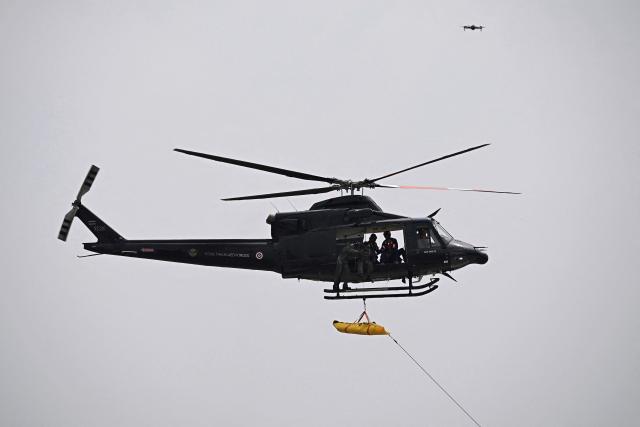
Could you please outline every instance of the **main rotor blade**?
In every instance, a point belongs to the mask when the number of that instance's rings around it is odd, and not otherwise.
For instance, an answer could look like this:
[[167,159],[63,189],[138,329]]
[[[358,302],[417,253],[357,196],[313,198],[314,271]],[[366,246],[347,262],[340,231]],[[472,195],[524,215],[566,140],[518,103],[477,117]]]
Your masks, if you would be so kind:
[[452,188],[448,187],[424,186],[417,186],[395,185],[376,185],[376,187],[385,188],[393,188],[406,189],[415,190],[413,189],[422,190],[427,190],[450,191],[454,191],[477,192],[487,193],[508,194],[512,194],[517,195],[523,193],[516,192],[491,190],[475,189]]
[[245,196],[229,198],[221,199],[224,201],[231,201],[246,200],[261,199],[282,197],[325,193],[333,191],[340,190],[341,186],[331,186],[329,187],[314,188],[310,189],[293,191],[272,193],[254,195],[250,196]]
[[324,177],[300,172],[274,167],[250,162],[228,158],[202,153],[176,148],[174,151],[194,156],[216,161],[235,165],[264,171],[268,172],[305,180],[326,182],[331,184],[339,182],[339,180],[335,178]]
[[434,159],[411,167],[395,172],[373,179],[368,181],[375,182],[404,172],[424,166],[433,163],[452,157],[472,151],[486,146],[491,145],[487,143],[457,152]]

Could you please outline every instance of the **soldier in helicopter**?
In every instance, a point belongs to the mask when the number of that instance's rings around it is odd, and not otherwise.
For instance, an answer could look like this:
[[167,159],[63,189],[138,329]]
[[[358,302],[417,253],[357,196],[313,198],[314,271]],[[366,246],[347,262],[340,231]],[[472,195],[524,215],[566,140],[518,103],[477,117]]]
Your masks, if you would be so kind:
[[404,248],[399,248],[398,242],[395,238],[391,237],[391,233],[388,230],[383,233],[385,239],[382,244],[380,251],[380,262],[384,264],[390,264],[399,263],[402,261],[406,262],[406,253]]
[[[349,261],[355,261],[356,271],[359,276],[368,280],[370,280],[370,275],[373,270],[372,256],[371,256],[369,243],[359,242],[353,242],[344,246],[337,259],[333,290],[339,290],[339,285],[343,278],[345,272],[348,276],[351,272],[349,266]],[[350,289],[345,281],[343,286],[343,290]]]
[[380,249],[377,243],[377,235],[375,234],[371,234],[368,241],[368,244],[370,252],[370,257],[371,261],[374,265],[379,263],[378,258],[378,254],[380,253]]

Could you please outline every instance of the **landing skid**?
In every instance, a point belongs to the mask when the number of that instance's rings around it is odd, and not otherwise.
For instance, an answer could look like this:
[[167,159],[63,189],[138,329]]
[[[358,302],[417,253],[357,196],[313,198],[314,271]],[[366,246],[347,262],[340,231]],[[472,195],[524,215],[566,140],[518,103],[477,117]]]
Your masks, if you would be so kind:
[[[411,285],[407,286],[378,287],[360,288],[351,288],[344,290],[324,289],[324,293],[334,294],[336,295],[325,295],[323,299],[331,300],[354,299],[388,298],[407,297],[416,297],[428,294],[439,287],[434,283],[439,282],[439,278],[433,278],[427,283],[416,286]],[[419,292],[414,292],[417,290],[423,290]],[[385,292],[392,292],[390,293],[383,293]]]

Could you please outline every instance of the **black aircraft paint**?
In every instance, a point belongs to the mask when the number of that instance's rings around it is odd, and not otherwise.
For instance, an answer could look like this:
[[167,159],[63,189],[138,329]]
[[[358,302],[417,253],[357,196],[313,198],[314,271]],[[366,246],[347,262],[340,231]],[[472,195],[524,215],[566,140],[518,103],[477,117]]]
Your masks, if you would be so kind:
[[[335,288],[326,290],[335,294],[326,299],[341,299],[367,297],[419,296],[434,290],[438,279],[434,277],[427,285],[413,286],[414,279],[429,275],[443,274],[449,277],[448,273],[471,264],[484,264],[489,259],[484,249],[452,238],[433,217],[437,212],[425,217],[412,218],[385,212],[368,196],[352,194],[359,188],[368,187],[443,189],[434,187],[408,187],[377,184],[377,180],[428,164],[432,161],[372,180],[353,181],[328,178],[219,157],[181,150],[185,153],[224,162],[308,180],[321,180],[331,184],[331,190],[351,190],[351,195],[332,198],[315,203],[308,210],[268,215],[267,222],[271,228],[271,238],[257,239],[138,240],[127,240],[81,203],[82,198],[90,189],[99,169],[92,166],[69,212],[65,217],[58,238],[65,241],[74,218],[78,217],[96,237],[96,242],[84,243],[84,248],[95,253],[209,266],[279,272],[282,277],[334,283],[345,282],[342,289]],[[347,246],[360,245],[373,233],[381,234],[385,231],[391,231],[403,236],[406,254],[405,259],[383,264],[375,260],[347,257],[343,258],[345,266],[337,273],[339,258]],[[348,288],[347,283],[366,283],[408,278],[409,286]],[[483,145],[436,159],[436,161],[476,149]],[[271,193],[270,197],[289,195],[299,192]],[[257,195],[233,199],[258,199],[266,195]],[[325,188],[301,191],[318,192],[326,192]],[[462,191],[494,192],[495,191],[462,189]],[[425,287],[429,289],[421,292],[412,292]],[[351,295],[356,291],[363,295]]]

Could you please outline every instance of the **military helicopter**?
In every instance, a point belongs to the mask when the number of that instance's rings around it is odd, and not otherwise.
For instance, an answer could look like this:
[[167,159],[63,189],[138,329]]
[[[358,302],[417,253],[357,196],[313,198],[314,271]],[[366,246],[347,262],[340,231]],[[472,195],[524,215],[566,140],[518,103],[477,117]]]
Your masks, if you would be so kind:
[[465,32],[468,29],[472,31],[474,31],[478,29],[481,31],[486,27],[484,26],[469,25],[466,25],[462,26],[462,27]]
[[[85,249],[95,253],[84,257],[104,254],[221,267],[271,271],[278,273],[283,277],[335,283],[333,287],[325,290],[325,299],[333,299],[415,297],[428,294],[437,288],[438,274],[453,279],[450,272],[472,264],[484,264],[489,260],[484,247],[475,246],[453,238],[434,217],[440,209],[425,217],[413,218],[386,212],[370,197],[355,192],[365,189],[385,188],[465,191],[510,194],[521,194],[505,191],[418,186],[401,186],[379,183],[381,180],[490,145],[482,144],[372,179],[350,180],[321,176],[187,150],[179,149],[174,150],[192,156],[305,180],[325,182],[328,186],[299,190],[221,199],[227,201],[249,200],[325,193],[336,191],[347,194],[314,203],[308,210],[270,214],[265,221],[271,226],[271,239],[132,240],[126,239],[82,204],[82,198],[90,189],[100,168],[92,165],[70,210],[64,218],[58,237],[61,241],[66,241],[73,220],[77,216],[96,238],[97,242],[83,244]],[[364,241],[365,234],[393,232],[399,237],[403,236],[405,247],[384,262],[378,262],[377,256]],[[391,280],[402,280],[402,286],[371,286],[362,284]],[[421,281],[424,276],[431,276],[429,280]]]

